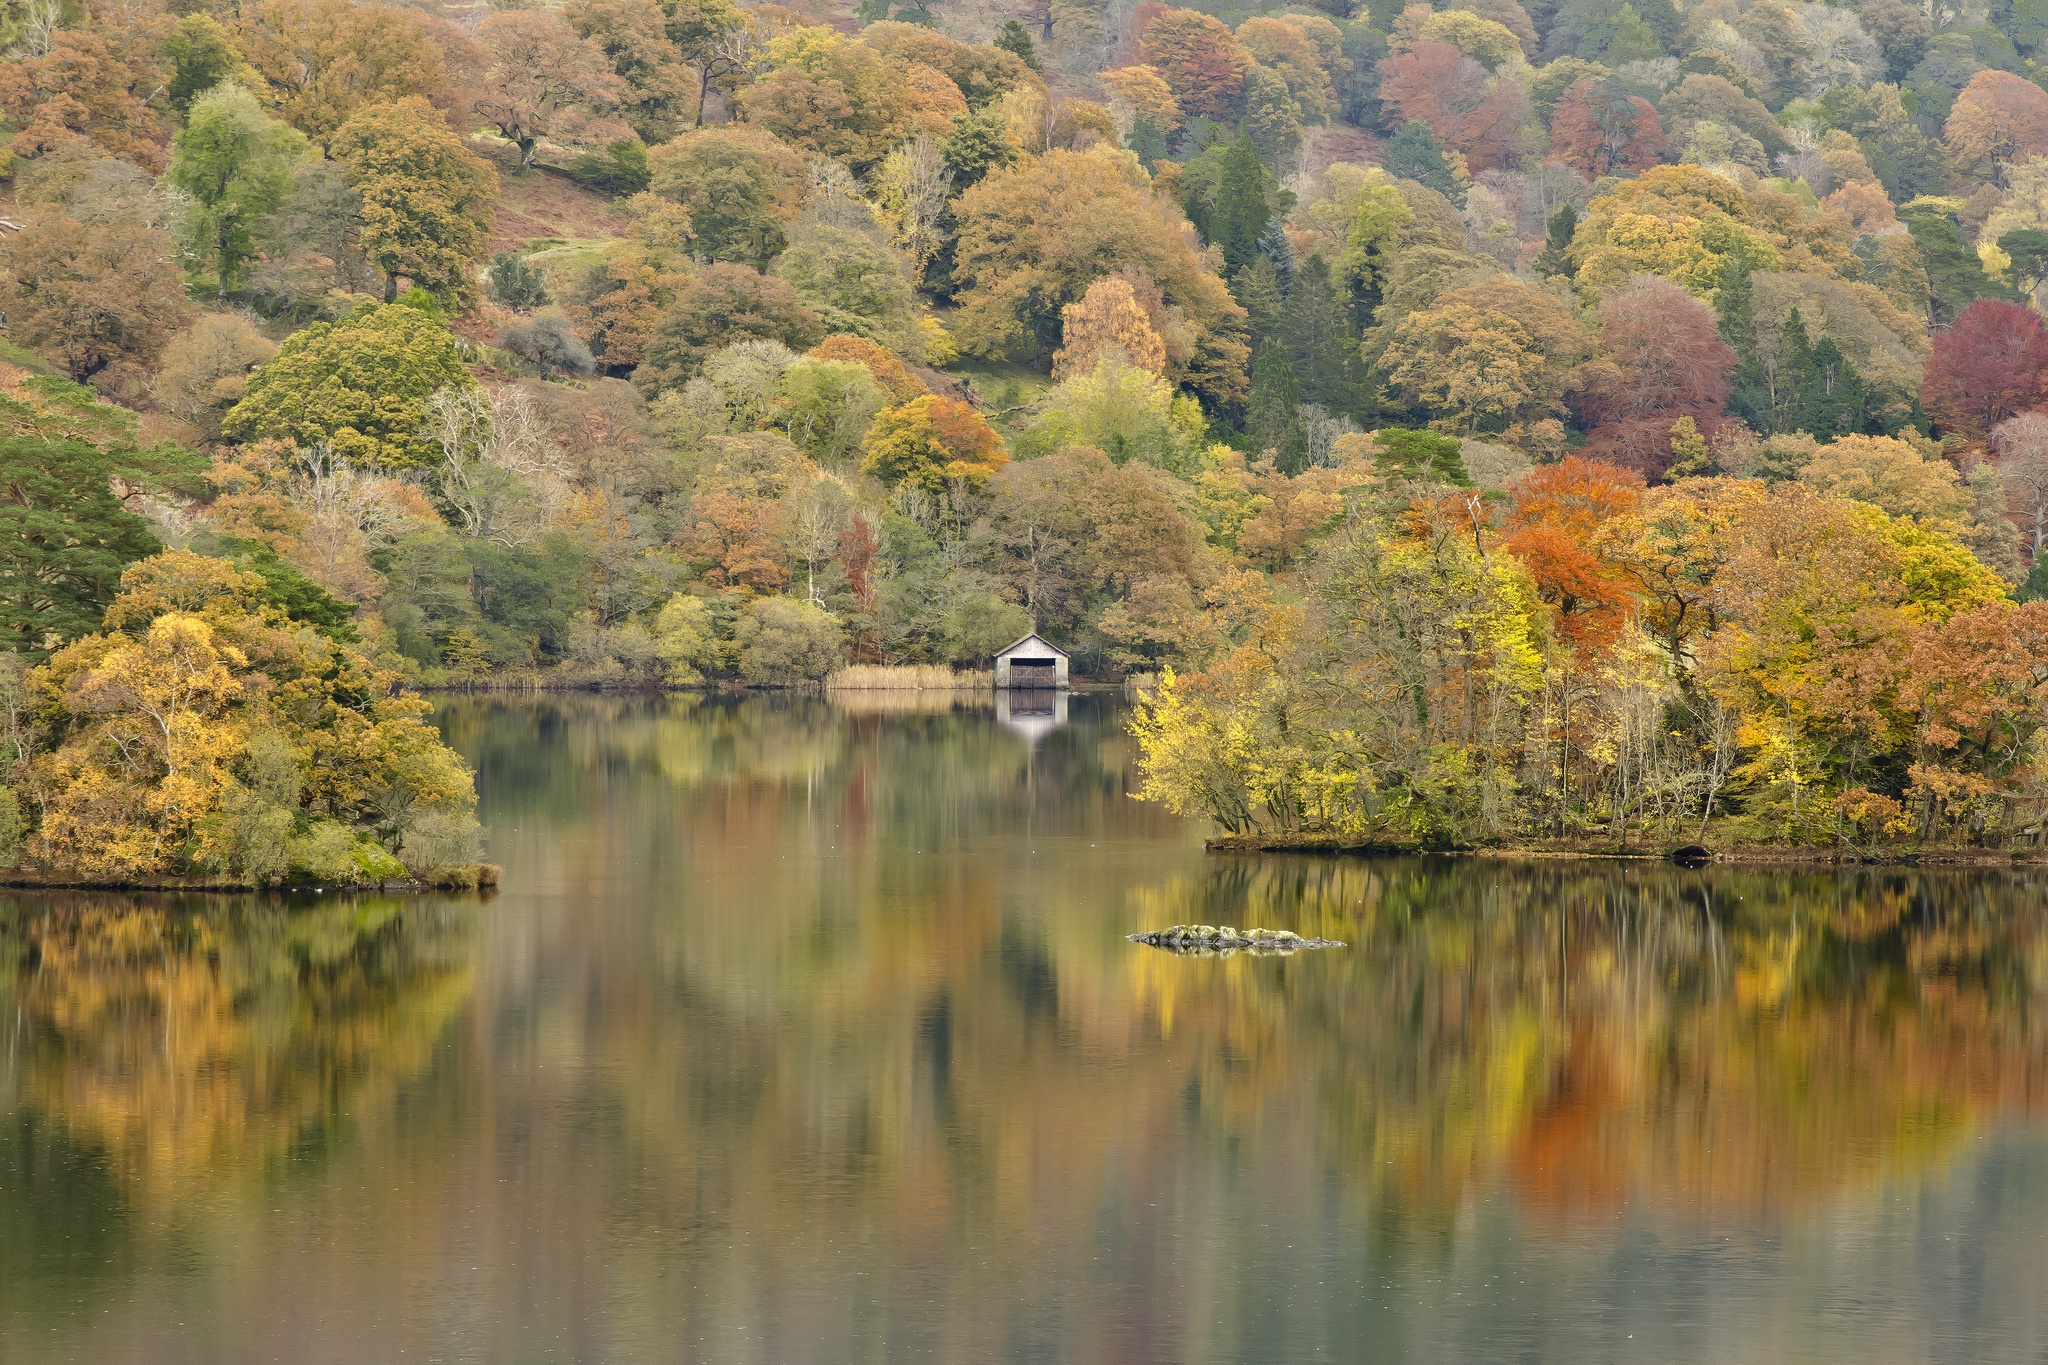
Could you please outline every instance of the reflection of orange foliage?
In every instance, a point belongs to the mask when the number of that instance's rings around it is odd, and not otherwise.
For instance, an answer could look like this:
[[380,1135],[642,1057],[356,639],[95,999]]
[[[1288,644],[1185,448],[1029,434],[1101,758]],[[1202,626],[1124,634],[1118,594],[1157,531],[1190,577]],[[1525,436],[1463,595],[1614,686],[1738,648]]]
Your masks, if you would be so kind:
[[1542,1107],[1531,1116],[1507,1154],[1508,1169],[1520,1193],[1529,1203],[1563,1214],[1606,1214],[1623,1206],[1627,1192],[1627,1172],[1623,1163],[1628,1133],[1615,1131],[1616,1087],[1602,1058],[1583,1036],[1584,1026],[1575,1033]]
[[[1410,864],[1279,863],[1173,884],[1133,905],[1134,922],[1262,923],[1349,940],[1354,959],[1290,965],[1341,994],[1343,1005],[1241,959],[1210,965],[1165,958],[1134,964],[1129,986],[1226,1130],[1250,1135],[1277,1106],[1319,1109],[1361,1184],[1411,1206],[1452,1207],[1476,1181],[1503,1174],[1531,1208],[1565,1218],[1609,1215],[1626,1200],[1706,1214],[1784,1210],[1947,1157],[1960,1137],[1996,1116],[2038,1109],[2048,1091],[2048,1052],[2012,1012],[2030,993],[2048,923],[2017,883],[1987,887],[1978,879],[1727,874],[1705,889],[1726,923],[1706,922],[1675,875],[1523,867],[1471,876]],[[1328,1007],[1327,1034],[1304,1034],[1289,1018]],[[2003,908],[1989,920],[1971,907],[1984,896]]]

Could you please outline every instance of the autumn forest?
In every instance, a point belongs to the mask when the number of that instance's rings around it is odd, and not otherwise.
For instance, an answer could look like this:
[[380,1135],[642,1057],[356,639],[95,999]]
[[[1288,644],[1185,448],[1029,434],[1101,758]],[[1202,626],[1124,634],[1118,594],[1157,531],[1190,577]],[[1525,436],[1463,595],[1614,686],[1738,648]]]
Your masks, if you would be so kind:
[[857,7],[659,0],[404,4],[342,0],[10,0],[0,12],[0,723],[0,862],[119,878],[374,879],[476,865],[471,776],[425,722],[422,689],[815,687],[852,666],[969,670],[1033,628],[1071,651],[1077,677],[1132,687],[1145,797],[1246,839],[1430,848],[1527,843],[1804,845],[1864,856],[1927,848],[2028,849],[2048,838],[2048,147],[2048,12],[2025,0],[1954,6],[1648,0],[1167,6],[1152,0],[861,0]]

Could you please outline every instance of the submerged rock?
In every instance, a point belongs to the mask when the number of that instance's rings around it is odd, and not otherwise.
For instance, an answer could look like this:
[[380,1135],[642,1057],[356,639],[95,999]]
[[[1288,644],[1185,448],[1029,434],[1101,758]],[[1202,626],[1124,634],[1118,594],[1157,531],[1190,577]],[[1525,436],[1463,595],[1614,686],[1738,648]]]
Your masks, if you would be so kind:
[[1181,954],[1249,952],[1287,954],[1304,949],[1348,946],[1339,941],[1304,937],[1290,931],[1255,928],[1241,930],[1232,926],[1178,925],[1164,930],[1128,935],[1129,940]]

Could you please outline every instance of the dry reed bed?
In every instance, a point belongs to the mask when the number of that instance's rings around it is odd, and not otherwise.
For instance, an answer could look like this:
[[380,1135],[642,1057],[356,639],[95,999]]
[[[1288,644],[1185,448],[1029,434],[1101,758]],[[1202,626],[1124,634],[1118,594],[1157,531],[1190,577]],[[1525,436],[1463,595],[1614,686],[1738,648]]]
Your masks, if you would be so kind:
[[949,692],[994,690],[993,672],[962,672],[941,666],[917,665],[886,666],[878,665],[853,665],[838,670],[828,678],[826,687],[834,691],[938,691]]

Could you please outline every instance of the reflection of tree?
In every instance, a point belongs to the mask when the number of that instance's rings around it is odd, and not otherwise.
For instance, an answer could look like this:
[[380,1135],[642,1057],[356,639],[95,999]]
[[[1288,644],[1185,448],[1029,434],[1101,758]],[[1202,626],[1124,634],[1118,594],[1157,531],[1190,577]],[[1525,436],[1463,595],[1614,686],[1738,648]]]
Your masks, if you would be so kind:
[[1351,1173],[1388,1200],[1454,1203],[1473,1178],[1505,1170],[1531,1204],[1563,1211],[1612,1209],[1628,1194],[1705,1209],[1788,1208],[1900,1168],[1938,1160],[1984,1119],[2034,1106],[2048,1077],[2048,1037],[2033,1029],[2032,1004],[2048,981],[2048,927],[2037,899],[2012,879],[1930,874],[1690,873],[1595,864],[1394,863],[1264,859],[1141,896],[1145,921],[1266,923],[1353,941],[1345,988],[1303,994],[1300,982],[1246,962],[1205,978],[1160,955],[1136,959],[1137,989],[1223,1123],[1312,1097]]
[[297,908],[250,899],[49,895],[0,903],[0,1052],[12,1059],[8,1095],[71,1145],[98,1148],[125,1196],[158,1207],[177,1207],[216,1182],[328,1144],[365,1111],[389,1105],[399,1084],[423,1071],[447,1023],[469,991],[469,970],[457,951],[456,911],[428,909],[397,897],[334,897]]
[[[2045,1076],[2030,1010],[2048,973],[2048,937],[2028,883],[2009,877],[1885,874],[1809,877],[1612,864],[1208,857],[1156,809],[1127,800],[1130,742],[1091,697],[1034,754],[983,716],[852,716],[807,699],[568,699],[446,702],[441,721],[479,772],[483,815],[509,874],[471,1016],[424,1118],[373,1155],[416,1179],[370,1199],[393,1262],[431,1264],[451,1226],[479,1226],[534,1296],[518,1313],[519,1339],[587,1339],[592,1356],[660,1357],[685,1341],[700,1359],[898,1358],[1241,1359],[1320,1330],[1332,1356],[1373,1337],[1381,1279],[1436,1277],[1453,1259],[1505,1257],[1502,1207],[1553,1217],[1628,1196],[1675,1210],[1782,1209],[1949,1150],[1955,1133],[2032,1102],[2013,1087]],[[1182,960],[1123,942],[1124,932],[1189,920],[1320,932],[1354,947],[1283,960]],[[1302,1282],[1304,1234],[1370,1269]],[[1459,1218],[1499,1185],[1492,1232],[1467,1235]]]

